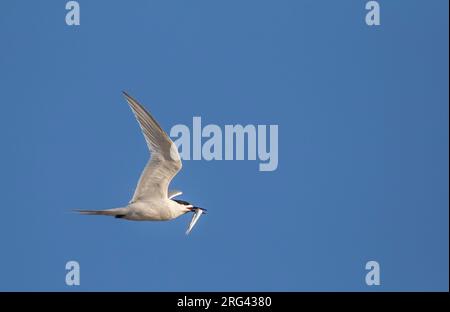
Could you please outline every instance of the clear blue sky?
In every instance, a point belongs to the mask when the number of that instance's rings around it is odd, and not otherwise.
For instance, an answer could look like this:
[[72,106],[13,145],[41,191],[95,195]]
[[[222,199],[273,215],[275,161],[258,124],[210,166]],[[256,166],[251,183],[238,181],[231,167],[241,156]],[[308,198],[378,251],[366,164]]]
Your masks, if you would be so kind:
[[[205,1],[81,1],[81,26],[71,27],[65,25],[65,1],[8,1],[0,4],[0,160],[1,215],[0,220],[0,290],[280,290],[293,291],[316,290],[448,290],[449,262],[449,185],[448,0],[421,1],[381,1],[381,27],[369,28],[364,21],[366,1]],[[204,123],[225,124],[279,124],[279,167],[275,172],[259,172],[256,161],[185,161],[183,170],[174,180],[173,187],[184,190],[183,198],[209,210],[188,238],[184,235],[190,216],[166,223],[132,222],[109,218],[80,216],[70,213],[71,208],[100,209],[120,206],[128,202],[148,155],[143,137],[120,91],[127,90],[149,108],[167,132],[174,124],[189,124],[194,116],[201,116]],[[376,259],[381,265],[381,287],[365,286],[365,262]],[[65,262],[75,260],[81,264],[81,287],[65,286]]]

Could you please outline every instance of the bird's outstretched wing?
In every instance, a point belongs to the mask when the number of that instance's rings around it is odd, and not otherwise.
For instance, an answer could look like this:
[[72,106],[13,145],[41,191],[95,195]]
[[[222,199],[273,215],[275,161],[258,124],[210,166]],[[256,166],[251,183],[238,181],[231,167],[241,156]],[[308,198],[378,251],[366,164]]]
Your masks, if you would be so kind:
[[141,128],[149,149],[151,153],[151,157],[143,171],[138,182],[136,189],[130,203],[139,200],[145,200],[151,198],[168,198],[168,187],[171,180],[178,172],[182,166],[181,160],[176,146],[156,121],[145,108],[125,92],[123,92]]

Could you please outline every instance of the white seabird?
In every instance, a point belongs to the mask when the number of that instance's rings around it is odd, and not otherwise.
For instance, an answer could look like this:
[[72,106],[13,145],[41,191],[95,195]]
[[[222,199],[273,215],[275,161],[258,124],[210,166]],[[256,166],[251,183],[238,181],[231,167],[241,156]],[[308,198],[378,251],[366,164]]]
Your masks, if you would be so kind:
[[182,167],[182,163],[177,149],[174,143],[145,108],[125,92],[123,92],[141,128],[149,149],[151,153],[151,157],[141,175],[133,196],[128,205],[124,207],[102,210],[75,210],[81,214],[92,215],[102,215],[136,221],[164,221],[174,219],[189,212],[195,212],[186,233],[188,235],[202,214],[206,212],[206,209],[194,206],[186,201],[174,199],[174,197],[181,195],[182,191],[169,191],[168,188],[171,181],[175,175],[179,172]]

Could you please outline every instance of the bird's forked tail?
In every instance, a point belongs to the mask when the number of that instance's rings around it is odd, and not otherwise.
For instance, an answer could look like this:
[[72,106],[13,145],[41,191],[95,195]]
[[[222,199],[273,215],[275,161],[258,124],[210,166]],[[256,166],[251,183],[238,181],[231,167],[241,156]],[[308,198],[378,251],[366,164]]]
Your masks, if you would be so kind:
[[97,210],[74,210],[74,211],[84,215],[98,215],[113,216],[117,218],[123,218],[126,214],[127,213],[126,208],[111,208],[113,209]]

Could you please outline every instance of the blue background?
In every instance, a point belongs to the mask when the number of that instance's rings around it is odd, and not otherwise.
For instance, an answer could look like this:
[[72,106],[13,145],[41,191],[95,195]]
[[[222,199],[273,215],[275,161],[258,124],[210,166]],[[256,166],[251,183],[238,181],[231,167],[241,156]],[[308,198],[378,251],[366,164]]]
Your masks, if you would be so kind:
[[[448,124],[448,1],[381,1],[381,27],[368,27],[365,22],[365,1],[206,1],[81,1],[81,27],[65,25],[65,1],[7,1],[0,5],[0,137],[1,141],[0,172],[1,207],[0,228],[0,290],[271,290],[299,291],[448,290],[449,263]],[[187,161],[171,187],[184,190],[184,199],[209,209],[189,237],[183,235],[191,216],[164,223],[137,222],[74,215],[70,209],[103,209],[127,204],[148,156],[144,139],[120,91],[126,90],[149,108],[166,131],[178,123],[190,125],[194,116],[201,116],[204,124],[279,124],[279,167],[275,172],[259,172],[257,161]],[[376,259],[381,265],[381,287],[368,287],[365,283],[365,262]],[[65,262],[75,260],[81,264],[81,287],[65,286]]]

